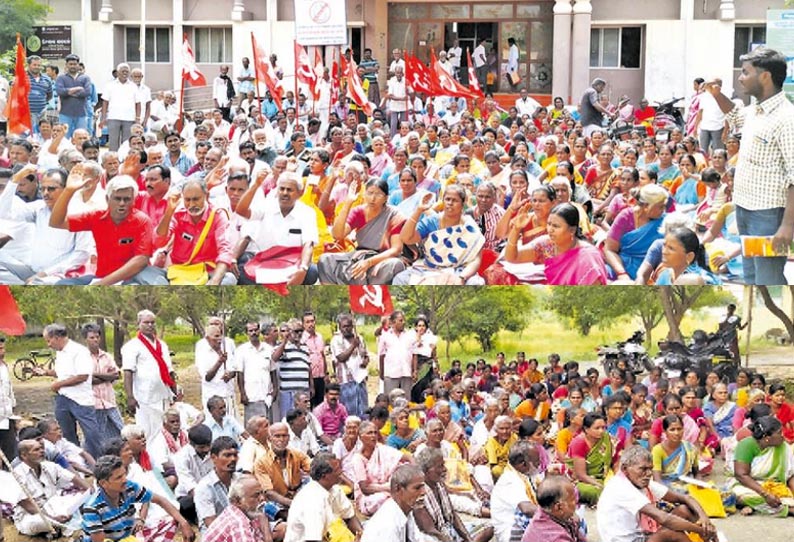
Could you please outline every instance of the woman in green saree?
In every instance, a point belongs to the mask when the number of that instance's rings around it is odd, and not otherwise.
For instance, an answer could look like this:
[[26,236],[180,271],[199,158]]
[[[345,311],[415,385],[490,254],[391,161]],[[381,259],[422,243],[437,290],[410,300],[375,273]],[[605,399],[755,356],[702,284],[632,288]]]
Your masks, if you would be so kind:
[[570,458],[568,462],[573,471],[579,493],[580,501],[593,505],[597,503],[604,485],[605,480],[612,466],[613,460],[613,446],[609,435],[606,431],[606,422],[602,414],[590,413],[584,417],[582,432],[572,440],[568,450]]
[[735,477],[728,482],[737,499],[737,503],[742,507],[742,513],[746,515],[755,512],[782,517],[794,514],[794,455],[782,435],[782,423],[773,416],[767,416],[759,418],[751,427],[753,435],[740,441],[736,448],[734,456],[734,469]]
[[685,485],[678,480],[682,476],[696,475],[698,460],[698,452],[696,447],[690,442],[684,439],[684,425],[681,417],[676,414],[671,414],[662,419],[662,425],[666,439],[654,446],[652,451],[653,465],[653,476],[656,481],[663,483],[680,492],[685,493]]

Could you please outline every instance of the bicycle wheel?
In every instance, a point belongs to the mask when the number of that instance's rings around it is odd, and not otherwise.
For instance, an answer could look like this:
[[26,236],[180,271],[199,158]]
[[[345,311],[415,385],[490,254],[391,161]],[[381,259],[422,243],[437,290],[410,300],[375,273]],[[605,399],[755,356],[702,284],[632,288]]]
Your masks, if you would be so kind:
[[16,360],[13,367],[14,376],[21,381],[27,381],[33,376],[34,368],[36,367],[36,363],[30,358],[21,358]]

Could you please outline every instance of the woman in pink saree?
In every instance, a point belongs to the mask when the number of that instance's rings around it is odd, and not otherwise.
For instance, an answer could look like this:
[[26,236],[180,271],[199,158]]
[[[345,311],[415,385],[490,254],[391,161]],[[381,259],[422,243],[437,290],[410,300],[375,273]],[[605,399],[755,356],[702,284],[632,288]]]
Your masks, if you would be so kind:
[[352,458],[352,471],[356,506],[361,513],[370,516],[390,497],[390,483],[391,477],[398,465],[408,459],[401,452],[388,446],[378,443],[378,430],[372,422],[363,422],[359,429],[359,437],[362,447]]
[[512,221],[505,252],[506,261],[512,263],[532,262],[544,264],[545,284],[554,285],[581,285],[606,284],[607,280],[606,266],[600,251],[585,240],[579,227],[580,219],[579,210],[569,202],[554,206],[547,221],[547,234],[519,248],[517,244],[519,234],[523,227],[524,221],[528,220],[528,208],[522,208]]

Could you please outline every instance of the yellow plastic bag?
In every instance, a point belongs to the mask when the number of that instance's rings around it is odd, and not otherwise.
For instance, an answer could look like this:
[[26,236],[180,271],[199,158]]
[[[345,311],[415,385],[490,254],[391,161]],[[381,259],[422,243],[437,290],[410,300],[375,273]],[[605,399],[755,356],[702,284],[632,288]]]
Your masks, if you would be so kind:
[[330,525],[325,537],[326,542],[352,542],[355,540],[355,536],[349,529],[341,518],[336,518]]
[[697,486],[693,484],[688,484],[687,487],[688,492],[702,507],[709,517],[722,518],[728,516],[723,505],[720,493],[716,488],[705,488]]
[[193,264],[174,264],[168,267],[167,272],[167,277],[171,285],[204,285],[208,282],[209,278],[205,263],[197,263]]

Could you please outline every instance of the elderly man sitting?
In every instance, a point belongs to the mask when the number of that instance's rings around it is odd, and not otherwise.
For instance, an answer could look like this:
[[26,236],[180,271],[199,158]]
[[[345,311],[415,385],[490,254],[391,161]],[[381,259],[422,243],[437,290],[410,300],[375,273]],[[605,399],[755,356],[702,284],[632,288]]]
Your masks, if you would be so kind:
[[229,490],[229,505],[215,519],[205,532],[203,538],[204,542],[269,542],[283,538],[283,533],[271,533],[270,526],[267,516],[261,512],[261,506],[264,500],[264,492],[253,475],[243,475],[232,481]]
[[[698,502],[690,496],[672,491],[666,486],[652,479],[652,460],[650,452],[640,446],[634,446],[624,451],[621,457],[620,472],[607,482],[598,502],[596,520],[601,539],[617,542],[643,540],[650,542],[686,542],[690,539],[687,533],[696,533],[706,541],[717,541],[716,529]],[[657,507],[656,503],[662,500],[676,506],[672,513],[668,513]],[[641,521],[642,516],[653,521]]]
[[356,535],[363,532],[363,528],[355,513],[354,505],[344,494],[339,484],[342,472],[341,461],[329,452],[321,452],[311,461],[311,480],[295,497],[288,516],[285,542],[320,541],[324,540],[332,523],[344,521],[351,532]]
[[262,208],[250,209],[252,200],[266,178],[260,174],[237,205],[236,213],[251,220],[244,225],[240,241],[235,250],[235,259],[240,262],[240,284],[284,284],[288,285],[313,284],[318,280],[317,268],[311,261],[314,247],[319,238],[315,212],[307,205],[298,201],[303,191],[302,181],[293,174],[285,174],[278,177],[277,198],[268,198]]
[[165,213],[155,231],[155,245],[161,247],[170,243],[170,267],[158,271],[159,278],[153,283],[159,285],[233,285],[237,283],[237,279],[229,269],[235,264],[228,236],[229,220],[225,210],[216,208],[208,202],[208,189],[203,181],[189,180],[182,187],[181,195],[176,193],[169,196]]
[[[86,499],[89,485],[78,475],[44,459],[44,447],[41,442],[34,440],[23,440],[19,445],[20,464],[14,468],[15,475],[27,491],[21,493],[14,509],[14,522],[17,529],[21,534],[33,536],[49,532],[49,527],[41,515],[41,511],[52,521],[65,524],[72,518],[79,505]],[[64,490],[74,487],[80,489],[80,493],[64,494]]]

